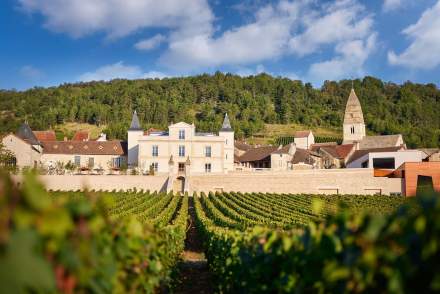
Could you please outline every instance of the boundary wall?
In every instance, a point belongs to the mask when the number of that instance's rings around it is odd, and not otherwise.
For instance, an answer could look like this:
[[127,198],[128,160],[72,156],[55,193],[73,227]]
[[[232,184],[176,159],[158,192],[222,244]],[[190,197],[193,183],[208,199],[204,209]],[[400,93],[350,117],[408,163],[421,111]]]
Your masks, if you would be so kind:
[[[231,172],[227,174],[192,175],[187,179],[190,193],[197,192],[222,191],[284,193],[331,194],[356,194],[363,195],[382,194],[387,195],[404,192],[403,186],[404,180],[400,178],[374,177],[374,169],[334,169],[332,170],[298,170],[278,172],[267,171],[257,172]],[[39,177],[48,190],[81,190],[86,187],[90,190],[127,190],[131,189],[157,191],[167,191],[168,175],[143,176],[121,175],[44,175]],[[14,176],[17,182],[21,182],[21,176]]]

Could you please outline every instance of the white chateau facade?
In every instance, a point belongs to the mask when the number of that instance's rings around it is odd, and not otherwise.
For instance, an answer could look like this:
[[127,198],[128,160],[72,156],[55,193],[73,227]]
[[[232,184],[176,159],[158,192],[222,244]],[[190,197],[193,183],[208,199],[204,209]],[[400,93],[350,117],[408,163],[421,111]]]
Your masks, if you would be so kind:
[[137,167],[144,171],[148,171],[152,167],[156,173],[165,173],[179,175],[201,174],[214,173],[226,173],[234,170],[234,133],[226,113],[223,124],[218,134],[210,133],[197,133],[194,124],[188,124],[184,122],[180,122],[169,126],[167,131],[162,131],[152,130],[145,132],[141,129],[136,110],[133,115],[131,124],[128,133],[128,163],[129,167]]

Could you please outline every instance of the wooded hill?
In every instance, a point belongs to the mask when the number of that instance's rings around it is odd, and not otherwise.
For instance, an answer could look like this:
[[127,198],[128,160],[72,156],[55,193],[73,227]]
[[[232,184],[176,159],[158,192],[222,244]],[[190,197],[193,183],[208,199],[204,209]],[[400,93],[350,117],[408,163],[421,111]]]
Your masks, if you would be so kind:
[[[166,128],[170,122],[186,121],[195,123],[199,131],[216,131],[220,128],[224,113],[228,112],[238,138],[248,137],[263,130],[265,123],[295,123],[310,127],[335,127],[342,128],[344,110],[351,86],[351,80],[343,80],[339,82],[326,81],[320,89],[313,88],[311,84],[263,74],[248,77],[219,73],[178,78],[131,80],[115,80],[108,82],[97,82],[68,84],[47,88],[35,88],[24,91],[0,90],[0,133],[13,132],[22,121],[26,120],[34,130],[42,130],[67,122],[89,123],[99,125],[105,124],[107,133],[110,138],[125,139],[133,110],[137,109],[143,127]],[[372,134],[387,134],[402,133],[409,147],[436,147],[440,145],[440,90],[433,84],[424,85],[407,82],[402,85],[387,83],[372,77],[354,80],[354,87],[362,105],[368,132]]]

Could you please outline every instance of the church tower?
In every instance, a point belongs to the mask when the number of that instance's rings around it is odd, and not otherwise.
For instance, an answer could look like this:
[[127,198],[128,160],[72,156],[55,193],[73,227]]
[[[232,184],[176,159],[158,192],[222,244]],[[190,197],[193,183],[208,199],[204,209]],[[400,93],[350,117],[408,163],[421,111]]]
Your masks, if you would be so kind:
[[138,166],[139,146],[139,140],[142,135],[143,135],[143,131],[140,125],[136,110],[135,110],[133,114],[131,124],[129,129],[128,130],[128,138],[127,142],[128,156],[128,166],[130,167],[134,167]]
[[352,88],[347,102],[345,112],[343,126],[343,143],[351,143],[355,141],[359,141],[363,139],[366,135],[365,125],[361,105],[357,96],[353,88]]
[[224,152],[224,172],[233,171],[234,165],[234,131],[231,126],[228,115],[226,112],[224,119],[222,126],[222,127],[219,132],[219,136],[223,137],[225,139]]

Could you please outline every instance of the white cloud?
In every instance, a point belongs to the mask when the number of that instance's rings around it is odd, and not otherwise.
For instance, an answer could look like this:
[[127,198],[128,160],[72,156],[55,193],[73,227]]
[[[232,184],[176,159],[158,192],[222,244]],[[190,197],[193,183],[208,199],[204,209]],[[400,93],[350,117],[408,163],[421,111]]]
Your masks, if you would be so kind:
[[401,7],[404,1],[402,0],[384,0],[383,7],[383,11],[387,12],[395,10]]
[[258,62],[279,57],[284,53],[290,33],[291,26],[297,18],[302,1],[292,3],[285,1],[281,1],[277,6],[268,5],[258,10],[255,16],[255,21],[251,23],[227,30],[218,37],[214,37],[214,32],[211,32],[182,38],[180,35],[176,34],[171,38],[168,51],[161,57],[161,62],[168,66],[181,69],[190,69],[223,65],[240,65]]
[[19,71],[22,76],[27,79],[33,81],[38,80],[44,77],[45,75],[42,71],[35,67],[31,65],[24,65],[26,66],[22,66]]
[[354,40],[365,40],[374,33],[372,28],[373,22],[373,17],[365,12],[365,8],[355,0],[339,0],[327,5],[321,5],[315,1],[306,0],[294,1],[281,0],[276,4],[263,6],[254,14],[254,20],[250,23],[224,31],[221,35],[215,36],[213,32],[195,35],[187,38],[170,39],[169,48],[161,58],[161,63],[175,69],[193,69],[226,65],[243,65],[272,60],[292,54],[300,57],[320,51],[325,46],[338,46],[339,43]]
[[155,35],[155,36],[148,39],[145,39],[140,41],[135,44],[135,48],[139,50],[142,50],[147,51],[155,48],[161,44],[166,41],[166,37],[160,34]]
[[403,33],[412,39],[412,43],[401,53],[397,54],[393,51],[388,52],[388,60],[390,64],[404,66],[412,68],[425,69],[431,69],[440,65],[440,0],[433,6],[425,11],[417,22],[403,30]]
[[[184,1],[180,0],[161,0],[159,6],[155,0],[19,0],[22,8],[31,13],[38,13],[44,16],[46,27],[54,31],[68,34],[74,37],[79,37],[98,32],[105,32],[109,38],[122,37],[146,28],[158,27],[167,29],[166,35],[157,35],[152,38],[140,41],[133,46],[140,50],[150,50],[167,41],[167,47],[159,59],[159,63],[173,70],[189,72],[199,69],[209,70],[219,66],[245,66],[292,55],[301,57],[308,54],[317,53],[324,49],[336,48],[341,44],[356,40],[364,42],[374,33],[372,28],[373,18],[357,0],[336,0],[327,5],[315,0],[279,0],[275,3],[266,4],[255,11],[250,22],[221,31],[215,29],[215,19],[207,0]],[[341,53],[337,52],[339,58]]]
[[338,55],[330,60],[318,63],[311,64],[308,75],[310,80],[317,82],[321,82],[325,80],[333,80],[343,78],[349,78],[353,76],[360,76],[364,74],[363,66],[368,57],[376,49],[376,34],[372,34],[367,40],[355,40],[339,43],[335,50]]
[[258,64],[255,69],[251,68],[240,68],[234,73],[242,77],[244,77],[256,75],[266,72],[265,68],[262,64]]
[[166,77],[166,75],[160,72],[154,71],[147,72],[143,72],[139,66],[133,65],[126,65],[121,61],[110,65],[107,65],[100,67],[94,71],[85,73],[79,76],[78,80],[83,82],[94,81],[108,81],[114,79],[120,78],[129,79],[154,78],[158,78],[160,79]]
[[322,45],[330,44],[367,37],[371,34],[373,19],[371,15],[363,15],[365,8],[355,1],[347,0],[342,1],[337,1],[329,6],[324,7],[323,11],[310,11],[305,14],[302,20],[305,28],[304,32],[293,37],[289,42],[290,50],[296,54],[302,56],[313,53],[320,49]]
[[156,0],[30,0],[18,0],[22,9],[30,13],[38,13],[45,17],[45,27],[56,32],[66,33],[74,37],[80,37],[97,32],[104,32],[111,38],[122,37],[144,28],[159,27],[178,29],[183,34],[191,34],[209,31],[214,17],[206,0],[193,0],[189,1],[175,0],[161,0],[159,4]]

